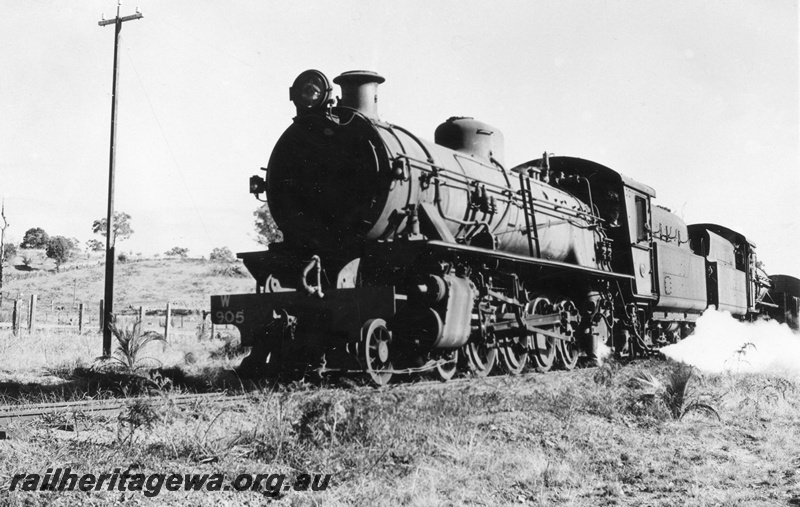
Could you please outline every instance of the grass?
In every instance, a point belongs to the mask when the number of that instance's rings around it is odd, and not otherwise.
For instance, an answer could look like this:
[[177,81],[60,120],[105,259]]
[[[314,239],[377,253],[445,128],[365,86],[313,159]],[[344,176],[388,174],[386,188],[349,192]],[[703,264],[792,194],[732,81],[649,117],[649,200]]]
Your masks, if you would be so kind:
[[[602,368],[516,377],[499,377],[452,384],[400,384],[387,389],[326,387],[301,382],[251,391],[251,402],[223,408],[212,405],[133,407],[119,418],[96,418],[82,421],[78,432],[63,432],[44,422],[10,427],[14,440],[0,442],[0,452],[8,458],[0,464],[0,491],[14,473],[61,466],[99,473],[134,465],[144,473],[221,473],[230,479],[241,473],[334,474],[327,492],[291,491],[269,500],[276,505],[782,505],[800,497],[800,482],[795,474],[800,447],[793,430],[800,421],[796,380],[765,375],[688,375],[680,418],[664,398],[659,406],[641,404],[647,390],[638,379],[648,378],[662,386],[661,394],[669,384],[687,378],[684,365],[656,360],[608,364]],[[91,504],[114,501],[126,505],[221,503],[260,505],[265,497],[257,492],[165,492],[151,500],[138,493],[93,492],[89,495],[18,491],[9,496],[10,505]],[[705,400],[718,413],[719,419],[701,411],[686,410],[692,399]]]
[[33,403],[54,401],[60,399],[83,399],[89,397],[125,396],[149,391],[153,386],[172,384],[175,389],[193,392],[252,388],[253,383],[240,380],[234,370],[246,352],[238,346],[238,338],[231,336],[211,337],[207,334],[197,335],[176,334],[167,342],[142,337],[149,335],[129,327],[115,330],[125,343],[125,347],[121,349],[119,340],[115,341],[113,351],[115,361],[100,361],[103,337],[97,332],[78,334],[66,334],[42,331],[15,336],[9,331],[0,331],[0,403]]

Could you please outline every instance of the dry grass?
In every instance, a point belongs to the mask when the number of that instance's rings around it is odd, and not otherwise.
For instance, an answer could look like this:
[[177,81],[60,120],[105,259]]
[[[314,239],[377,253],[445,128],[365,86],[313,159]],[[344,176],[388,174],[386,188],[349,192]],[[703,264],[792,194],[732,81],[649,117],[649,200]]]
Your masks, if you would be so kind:
[[[332,473],[332,484],[326,492],[289,492],[270,500],[275,505],[742,505],[785,505],[800,498],[800,478],[796,474],[800,444],[794,430],[800,422],[796,380],[765,375],[692,375],[690,394],[714,406],[721,420],[696,410],[677,419],[669,406],[643,403],[647,391],[635,380],[647,374],[666,386],[681,366],[666,361],[644,361],[631,364],[611,364],[602,368],[513,378],[501,377],[450,384],[400,384],[387,389],[315,387],[303,382],[252,392],[251,402],[224,408],[204,404],[181,409],[167,404],[153,409],[133,408],[119,419],[87,419],[76,432],[58,431],[45,422],[11,427],[14,440],[0,442],[0,491],[14,473],[62,466],[97,473],[133,466],[144,473],[224,473],[229,479],[240,473]],[[151,500],[138,493],[95,492],[89,495],[18,491],[9,496],[11,505],[94,504],[115,501],[125,505],[190,505],[221,502],[230,505],[261,505],[266,497],[256,492],[165,492]]]
[[102,337],[96,333],[79,335],[75,334],[59,334],[43,331],[30,334],[24,332],[19,336],[15,336],[9,331],[0,331],[0,379],[9,380],[20,379],[26,377],[39,378],[50,370],[64,368],[72,368],[90,365],[94,358],[100,355],[102,347]]
[[[228,336],[221,338],[199,335],[175,334],[168,343],[159,340],[137,343],[142,349],[125,355],[117,339],[112,345],[112,353],[128,366],[123,367],[118,361],[106,362],[101,360],[102,346],[102,335],[96,332],[81,335],[39,331],[15,336],[9,331],[0,331],[0,403],[28,403],[52,401],[56,399],[77,399],[135,394],[155,384],[171,384],[174,389],[189,391],[205,391],[223,389],[243,389],[249,385],[240,380],[234,371],[246,351],[240,350],[237,338]],[[132,326],[118,330],[120,336],[132,337],[135,333]]]

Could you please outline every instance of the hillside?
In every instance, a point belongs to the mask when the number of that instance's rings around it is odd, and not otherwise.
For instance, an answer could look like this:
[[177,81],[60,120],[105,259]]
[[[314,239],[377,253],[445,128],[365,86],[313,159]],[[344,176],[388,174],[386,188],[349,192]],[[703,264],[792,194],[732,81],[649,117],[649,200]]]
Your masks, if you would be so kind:
[[[150,259],[116,263],[114,281],[115,307],[160,306],[168,301],[185,308],[204,309],[208,307],[210,295],[224,293],[241,293],[254,291],[254,281],[241,263],[221,264],[198,259]],[[37,294],[40,303],[49,305],[51,301],[57,306],[72,306],[73,302],[95,305],[103,298],[105,274],[105,269],[102,258],[85,259],[62,267],[60,272],[56,273],[52,261],[44,262],[41,257],[35,257],[29,266],[13,263],[5,266],[5,282],[2,289],[3,298],[27,298],[32,294]]]

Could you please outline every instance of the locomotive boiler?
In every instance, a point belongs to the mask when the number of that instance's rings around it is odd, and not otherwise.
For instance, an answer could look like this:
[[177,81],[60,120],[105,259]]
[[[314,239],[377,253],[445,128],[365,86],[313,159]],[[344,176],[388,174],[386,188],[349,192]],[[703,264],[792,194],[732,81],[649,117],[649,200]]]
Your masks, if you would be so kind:
[[572,157],[544,156],[510,168],[505,166],[502,134],[496,128],[468,117],[452,117],[436,128],[433,143],[378,117],[378,86],[385,78],[368,71],[345,72],[332,81],[341,87],[341,98],[334,103],[331,84],[323,73],[312,69],[299,75],[289,90],[297,114],[272,151],[265,176],[252,176],[249,191],[258,197],[263,194],[285,240],[264,251],[238,254],[256,281],[255,293],[211,297],[213,322],[236,325],[250,351],[241,368],[257,375],[304,370],[365,372],[382,385],[394,374],[433,371],[446,381],[461,367],[487,376],[497,364],[513,375],[529,366],[544,372],[556,364],[573,369],[581,355],[593,361],[601,343],[624,355],[644,354],[686,335],[709,303],[747,319],[759,314],[769,280],[758,271],[754,244],[736,232],[711,224],[689,226],[666,209],[653,204],[656,191],[600,164]]

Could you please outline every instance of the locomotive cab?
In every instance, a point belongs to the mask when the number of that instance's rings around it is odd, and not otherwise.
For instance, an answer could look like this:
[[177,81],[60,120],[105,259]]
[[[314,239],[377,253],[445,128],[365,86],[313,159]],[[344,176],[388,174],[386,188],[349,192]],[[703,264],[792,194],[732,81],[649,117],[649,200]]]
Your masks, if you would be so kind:
[[538,169],[542,179],[568,192],[590,206],[596,216],[601,220],[606,234],[611,243],[611,267],[613,271],[628,274],[634,277],[631,296],[648,300],[654,299],[652,258],[651,253],[651,199],[656,196],[653,189],[598,163],[574,157],[555,156],[548,158],[548,164],[541,158],[516,167],[513,171]]

